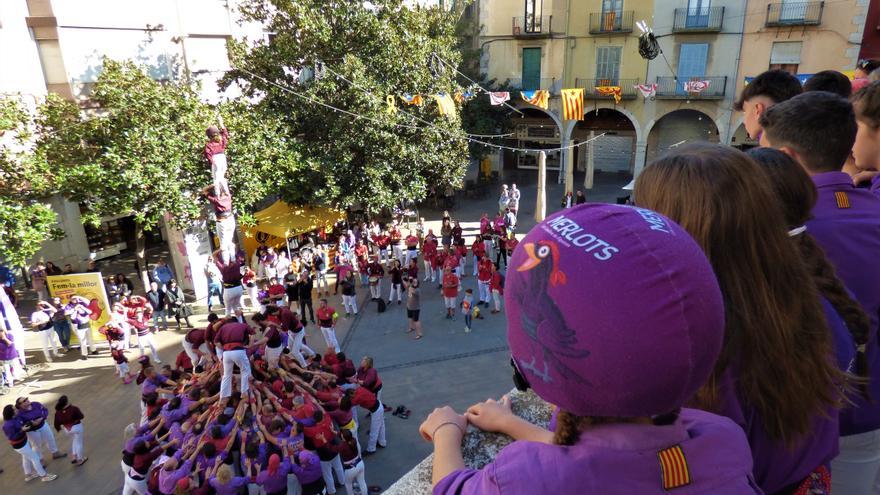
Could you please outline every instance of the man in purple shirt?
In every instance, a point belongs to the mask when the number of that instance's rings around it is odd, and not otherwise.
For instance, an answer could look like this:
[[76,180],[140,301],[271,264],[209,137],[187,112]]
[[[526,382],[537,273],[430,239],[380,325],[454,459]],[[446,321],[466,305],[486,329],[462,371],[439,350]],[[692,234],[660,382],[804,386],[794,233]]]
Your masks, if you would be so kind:
[[19,397],[14,404],[17,411],[16,417],[22,424],[30,426],[27,434],[29,442],[35,452],[39,452],[41,447],[45,447],[52,454],[52,458],[55,459],[66,457],[68,455],[59,451],[56,445],[54,435],[50,426],[46,420],[48,417],[49,411],[40,402],[30,402],[27,397]]
[[772,107],[761,116],[761,124],[764,129],[761,143],[781,150],[795,159],[811,176],[817,188],[818,198],[811,221],[807,222],[808,231],[822,247],[840,277],[871,319],[870,337],[865,350],[871,375],[869,395],[875,400],[870,402],[860,395],[853,396],[854,405],[840,410],[840,454],[832,464],[833,491],[839,493],[875,493],[880,491],[880,401],[876,400],[880,395],[880,346],[877,336],[880,307],[880,199],[869,191],[855,187],[851,177],[840,170],[851,153],[857,130],[853,106],[846,100],[827,92],[808,92]]

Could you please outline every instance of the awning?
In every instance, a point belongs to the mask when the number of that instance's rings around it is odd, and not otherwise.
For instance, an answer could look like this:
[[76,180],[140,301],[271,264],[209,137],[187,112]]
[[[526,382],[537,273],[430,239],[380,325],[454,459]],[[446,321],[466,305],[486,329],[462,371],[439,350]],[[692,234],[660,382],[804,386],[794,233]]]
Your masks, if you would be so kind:
[[329,228],[345,217],[344,212],[332,208],[299,206],[291,205],[280,200],[265,209],[253,214],[257,224],[252,227],[242,227],[246,252],[250,255],[259,243],[278,247],[284,245],[286,238],[323,228]]

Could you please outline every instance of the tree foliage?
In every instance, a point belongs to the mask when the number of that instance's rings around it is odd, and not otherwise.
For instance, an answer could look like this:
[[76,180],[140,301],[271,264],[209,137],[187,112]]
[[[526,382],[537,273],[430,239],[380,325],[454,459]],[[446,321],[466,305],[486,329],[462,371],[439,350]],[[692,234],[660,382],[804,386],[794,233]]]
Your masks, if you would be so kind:
[[63,232],[58,229],[56,216],[50,207],[39,201],[54,192],[57,185],[44,161],[40,160],[33,146],[35,124],[33,112],[26,107],[17,95],[6,95],[0,99],[0,263],[16,266],[24,265],[38,251],[45,240],[61,238]]
[[[431,98],[422,107],[406,106],[397,98],[398,114],[388,114],[385,101],[387,95],[452,93],[462,90],[450,68],[438,62],[438,58],[456,65],[460,62],[456,46],[454,15],[435,8],[406,8],[401,0],[362,2],[315,0],[248,0],[242,10],[247,19],[264,23],[274,37],[255,46],[243,43],[233,45],[234,70],[226,82],[239,81],[249,96],[262,98],[257,106],[283,118],[286,126],[285,139],[299,139],[310,164],[291,184],[279,184],[283,199],[298,203],[328,203],[343,206],[359,203],[372,210],[393,205],[404,199],[421,199],[431,191],[459,185],[467,165],[467,149],[458,115],[451,119],[440,115]],[[318,101],[370,119],[361,119],[327,108]],[[303,79],[300,73],[303,68],[312,69],[316,77]],[[430,124],[420,123],[404,114],[412,114]],[[292,88],[300,97],[279,87]],[[403,123],[417,128],[394,127]]]

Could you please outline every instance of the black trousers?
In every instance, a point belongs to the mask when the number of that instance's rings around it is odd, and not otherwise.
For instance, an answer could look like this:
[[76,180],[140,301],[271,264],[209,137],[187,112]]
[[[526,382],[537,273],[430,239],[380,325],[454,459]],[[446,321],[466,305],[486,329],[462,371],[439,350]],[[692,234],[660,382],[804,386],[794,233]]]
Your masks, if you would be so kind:
[[308,318],[314,325],[315,321],[313,308],[313,304],[311,299],[300,299],[299,303],[300,307],[300,314],[302,322],[306,322],[306,307],[308,307]]

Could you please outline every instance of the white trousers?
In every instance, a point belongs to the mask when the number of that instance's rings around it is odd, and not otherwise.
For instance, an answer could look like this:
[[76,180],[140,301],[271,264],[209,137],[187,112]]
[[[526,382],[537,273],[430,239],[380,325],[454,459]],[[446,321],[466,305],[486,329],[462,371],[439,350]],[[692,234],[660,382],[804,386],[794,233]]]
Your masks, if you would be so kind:
[[473,276],[477,276],[478,274],[478,267],[480,259],[479,257],[473,256]]
[[333,472],[335,472],[338,479],[341,483],[345,481],[345,474],[339,454],[330,461],[320,461],[322,473],[328,494],[336,494],[336,489],[333,477]]
[[183,348],[187,355],[190,359],[194,367],[204,364],[207,358],[208,351],[207,344],[203,342],[198,349],[202,354],[200,358],[196,352],[191,343],[184,338],[183,337],[182,342]]
[[494,245],[492,241],[490,240],[483,240],[484,243],[485,255],[489,257],[489,259],[493,259],[494,257]]
[[221,249],[227,250],[234,242],[234,235],[236,227],[236,223],[233,215],[230,215],[222,219],[218,219],[216,223],[217,225],[217,232]]
[[379,251],[379,259],[380,263],[385,264],[390,260],[388,248],[384,248],[380,248]]
[[83,439],[84,435],[82,423],[73,426],[69,429],[62,427],[62,430],[70,437],[71,443],[71,453],[74,459],[84,459],[84,454]]
[[402,288],[401,284],[397,284],[392,282],[391,284],[389,295],[389,303],[393,298],[396,292],[397,297],[397,301],[401,301],[402,297]]
[[223,352],[223,368],[220,393],[221,399],[232,396],[233,365],[237,365],[240,370],[240,389],[242,396],[245,396],[249,388],[250,364],[245,350],[227,350]]
[[425,276],[423,280],[424,281],[431,279],[433,282],[434,278],[434,271],[432,267],[432,262],[426,258],[424,261],[424,266]]
[[305,331],[304,329],[298,333],[288,332],[288,346],[291,350],[291,353],[301,367],[305,368],[307,365],[303,354],[303,350],[310,357],[316,354],[311,348],[304,344]]
[[58,452],[58,450],[54,436],[54,435],[47,419],[41,428],[37,430],[27,432],[28,442],[32,449],[38,452],[42,449],[46,449],[49,453],[53,454]]
[[365,468],[363,460],[359,462],[353,467],[345,470],[345,478],[344,483],[346,488],[347,494],[354,494],[353,485],[356,480],[361,494],[369,494],[365,478]]
[[374,299],[379,299],[381,296],[381,278],[376,285],[370,285],[369,288],[370,286],[371,297]]
[[234,287],[224,288],[223,293],[224,304],[226,313],[226,316],[232,316],[236,310],[242,307],[242,303],[243,289],[241,285]]
[[840,453],[831,463],[832,477],[832,493],[846,495],[875,495],[880,494],[880,429],[859,434],[841,437],[839,441]]
[[340,348],[336,336],[335,327],[320,327],[323,336],[326,344],[327,349],[334,349],[336,353],[340,352]]
[[95,352],[95,347],[91,337],[91,327],[85,327],[81,328],[77,325],[74,329],[77,337],[80,343],[79,345],[82,356],[87,356],[91,352]]
[[342,295],[343,304],[347,313],[351,313],[356,315],[358,314],[358,310],[356,296],[352,296]]
[[42,351],[47,361],[51,361],[50,350],[51,346],[51,354],[57,357],[58,351],[57,334],[51,326],[48,330],[41,330],[40,334],[42,342]]
[[377,443],[383,447],[387,445],[385,433],[384,406],[379,399],[379,406],[376,411],[371,413],[370,420],[370,430],[367,448],[367,452],[375,452],[377,447]]
[[315,288],[319,293],[321,290],[322,285],[324,290],[325,291],[329,291],[329,285],[326,276],[326,272],[318,271],[315,276]]
[[479,297],[479,302],[484,302],[488,303],[490,299],[490,288],[489,281],[478,281]]
[[401,247],[401,246],[397,245],[393,245],[392,248],[393,259],[397,260],[402,263],[404,259],[403,254]]
[[256,284],[252,287],[247,287],[247,291],[250,303],[251,309],[255,311],[259,311],[261,307],[258,299],[259,289]]
[[45,476],[46,472],[41,463],[39,454],[32,449],[30,443],[26,443],[23,447],[14,450],[22,456],[22,464],[25,475],[30,476],[34,474],[41,476]]
[[132,494],[145,495],[147,492],[147,480],[136,481],[126,474],[124,486],[122,491],[122,495],[134,495]]
[[224,193],[231,194],[226,176],[228,165],[225,153],[219,153],[212,156],[212,176],[215,190],[214,193],[218,196]]
[[501,310],[501,295],[499,291],[497,290],[492,290],[492,295],[494,303],[494,308],[497,312]]
[[418,255],[418,250],[412,250],[408,249],[406,250],[404,267],[409,267],[411,260],[416,259],[417,261]]
[[267,362],[270,368],[277,368],[281,353],[284,347],[279,345],[277,348],[273,348],[266,346],[265,349],[265,354]]
[[138,346],[141,356],[145,356],[145,348],[149,347],[152,357],[152,359],[158,363],[162,363],[159,358],[157,349],[154,338],[153,333],[148,333],[142,336],[138,335]]
[[120,378],[125,378],[129,373],[129,366],[127,362],[126,362],[115,364],[117,373]]

